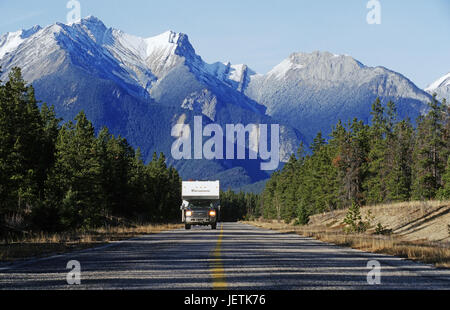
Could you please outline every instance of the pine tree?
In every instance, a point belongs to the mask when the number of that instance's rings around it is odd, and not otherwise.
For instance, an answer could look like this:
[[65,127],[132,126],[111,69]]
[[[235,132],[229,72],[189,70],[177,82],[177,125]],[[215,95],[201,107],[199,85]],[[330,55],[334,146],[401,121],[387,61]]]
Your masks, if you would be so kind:
[[181,187],[182,181],[179,175],[177,170],[173,167],[169,167],[169,184],[167,190],[168,192],[166,202],[166,208],[165,213],[166,217],[166,221],[176,221],[179,217],[179,207],[182,203],[181,198]]
[[388,161],[386,164],[388,172],[386,178],[386,202],[408,201],[411,197],[412,173],[412,166],[413,156],[412,156],[414,140],[414,130],[409,120],[404,120],[395,125],[392,136],[388,140],[388,146],[389,156]]
[[135,211],[138,215],[138,218],[142,221],[150,220],[150,214],[149,210],[146,210],[147,200],[148,202],[147,188],[150,184],[147,184],[147,179],[146,168],[144,163],[142,159],[141,150],[138,148],[135,153],[134,157],[131,163],[131,169],[128,184],[130,200],[130,203]]
[[30,224],[32,229],[50,231],[57,231],[62,230],[59,211],[60,204],[54,200],[54,194],[55,188],[49,181],[49,176],[55,164],[56,158],[56,141],[58,137],[60,128],[59,124],[61,119],[56,118],[53,106],[49,107],[44,103],[41,108],[41,116],[43,127],[43,135],[41,145],[40,163],[37,173],[37,179],[38,197],[29,217]]
[[40,114],[42,119],[43,129],[43,136],[41,144],[41,155],[39,167],[40,167],[38,178],[38,188],[41,190],[39,195],[41,199],[44,199],[45,184],[48,175],[55,162],[55,155],[56,149],[55,147],[60,127],[59,123],[61,122],[61,119],[56,117],[54,106],[48,107],[46,103],[42,103]]
[[131,199],[129,193],[128,181],[130,176],[132,161],[134,157],[134,151],[124,138],[111,136],[107,143],[107,150],[106,157],[107,163],[105,168],[107,169],[107,182],[104,183],[102,193],[107,195],[107,200],[109,203],[109,207],[114,214],[129,217],[133,216],[133,205],[130,204]]
[[279,218],[283,220],[288,223],[296,217],[296,189],[294,185],[294,182],[296,171],[297,160],[293,154],[289,161],[283,168],[282,173],[280,177],[280,181],[277,188],[276,198],[279,200],[277,206],[280,210],[279,211]]
[[277,208],[279,205],[279,200],[276,199],[277,191],[277,185],[280,174],[280,171],[275,171],[267,182],[263,194],[263,201],[262,216],[267,219],[273,219],[277,218]]
[[446,162],[446,158],[444,158],[445,148],[446,143],[443,138],[443,123],[444,111],[443,107],[434,95],[433,100],[429,104],[430,110],[427,116],[419,117],[415,147],[414,151],[413,192],[413,198],[421,200],[426,199],[432,199],[436,197],[436,193],[442,185],[442,175],[444,171]]
[[443,109],[443,130],[442,139],[444,143],[444,149],[442,152],[442,157],[445,162],[445,159],[450,157],[450,104],[447,103],[446,99],[443,99],[442,105]]
[[10,73],[8,82],[0,87],[0,205],[0,215],[1,219],[5,214],[20,213],[26,212],[33,207],[39,195],[39,189],[37,181],[41,171],[40,162],[42,150],[43,129],[42,122],[32,86],[27,86],[23,79],[19,68],[13,68]]
[[378,97],[372,106],[372,124],[369,130],[368,136],[370,143],[368,155],[367,176],[364,183],[364,188],[367,193],[367,203],[379,203],[384,201],[386,193],[385,184],[384,180],[386,172],[385,168],[387,153],[386,141],[387,133],[387,121],[384,115],[384,110]]
[[342,183],[342,198],[346,206],[356,201],[359,204],[363,204],[365,201],[363,186],[364,181],[367,174],[367,156],[369,148],[368,126],[354,118],[353,123],[349,124],[350,131],[346,133],[341,150],[340,170]]
[[347,224],[344,230],[348,233],[359,233],[364,232],[366,231],[368,227],[368,223],[363,221],[361,214],[360,207],[360,206],[357,202],[353,202],[351,207],[348,210],[346,216],[343,221],[343,224]]
[[443,188],[441,188],[438,195],[440,199],[446,200],[450,199],[450,156],[447,163],[447,165],[446,170],[444,175],[443,176]]
[[314,203],[313,206],[315,212],[321,212],[333,210],[337,207],[338,203],[335,197],[338,192],[338,172],[332,161],[334,156],[334,153],[332,149],[326,142],[320,131],[315,139],[312,147],[313,151],[313,154],[310,159],[312,172],[310,175],[312,176],[311,181],[313,186],[312,191]]
[[96,141],[94,129],[90,121],[88,121],[84,113],[80,112],[75,119],[76,123],[69,122],[64,125],[60,131],[56,145],[56,161],[54,170],[50,182],[55,190],[53,195],[57,196],[52,201],[61,201],[61,226],[67,229],[85,227],[93,227],[101,224],[103,217],[101,187],[100,177],[101,167],[97,157]]

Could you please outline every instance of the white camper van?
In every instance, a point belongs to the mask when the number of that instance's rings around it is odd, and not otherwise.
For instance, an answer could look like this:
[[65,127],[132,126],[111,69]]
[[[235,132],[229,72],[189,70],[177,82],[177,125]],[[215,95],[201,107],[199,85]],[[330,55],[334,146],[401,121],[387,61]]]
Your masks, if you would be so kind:
[[218,217],[218,213],[220,210],[220,181],[182,181],[182,197],[183,203],[181,207],[182,215],[182,219],[186,229],[191,229],[191,225],[200,225],[207,226],[211,225],[211,229],[216,229]]

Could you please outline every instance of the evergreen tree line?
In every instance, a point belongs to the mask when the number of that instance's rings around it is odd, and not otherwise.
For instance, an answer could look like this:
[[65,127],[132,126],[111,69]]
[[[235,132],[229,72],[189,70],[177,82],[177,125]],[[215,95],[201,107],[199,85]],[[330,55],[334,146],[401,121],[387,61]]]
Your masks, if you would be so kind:
[[0,226],[3,232],[13,229],[31,229],[49,231],[62,231],[95,227],[112,223],[118,217],[140,222],[166,222],[178,220],[181,201],[181,180],[175,168],[166,166],[164,155],[154,155],[152,161],[147,165],[142,161],[140,151],[135,151],[121,136],[115,137],[104,127],[96,136],[94,127],[83,112],[79,113],[74,120],[60,125],[62,120],[57,118],[53,108],[43,104],[39,110],[33,87],[24,82],[19,68],[14,68],[9,75],[9,80],[4,83],[0,81]]
[[225,222],[235,222],[241,220],[252,219],[256,218],[260,216],[260,205],[261,201],[259,195],[252,193],[248,193],[242,192],[236,193],[231,190],[226,191],[221,191],[220,196],[220,207],[221,205],[219,220]]
[[295,220],[300,224],[308,223],[310,215],[347,207],[353,204],[362,205],[396,202],[414,200],[450,199],[450,108],[445,101],[441,104],[434,95],[427,114],[419,117],[414,127],[409,119],[399,120],[394,102],[389,102],[383,106],[378,98],[372,105],[370,126],[357,118],[345,124],[339,121],[327,141],[319,131],[307,154],[303,145],[299,149],[296,155],[292,155],[289,161],[282,170],[275,173],[268,182],[262,194],[262,204],[261,213],[264,218],[290,221]]

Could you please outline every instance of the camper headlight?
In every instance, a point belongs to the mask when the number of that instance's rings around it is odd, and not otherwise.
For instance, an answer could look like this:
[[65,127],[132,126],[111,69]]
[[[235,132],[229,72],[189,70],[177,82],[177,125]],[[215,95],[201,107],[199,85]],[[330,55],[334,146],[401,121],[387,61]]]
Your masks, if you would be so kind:
[[211,210],[209,213],[209,214],[211,217],[215,217],[216,215],[216,211],[215,210]]
[[191,210],[187,210],[189,211],[186,211],[186,216],[188,217],[192,216],[193,212]]

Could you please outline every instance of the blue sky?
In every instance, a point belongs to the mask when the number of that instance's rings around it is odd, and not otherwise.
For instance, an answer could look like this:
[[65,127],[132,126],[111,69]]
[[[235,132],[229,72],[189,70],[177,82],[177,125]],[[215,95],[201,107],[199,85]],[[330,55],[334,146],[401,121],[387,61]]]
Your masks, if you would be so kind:
[[[117,28],[129,33],[145,37],[156,35],[169,29],[188,34],[191,42],[199,55],[207,62],[230,61],[235,64],[244,63],[260,73],[266,72],[294,52],[311,52],[317,50],[350,55],[369,66],[381,65],[401,73],[423,88],[450,70],[450,0],[379,0],[381,4],[382,21],[380,25],[368,25],[365,18],[369,11],[366,7],[368,0],[347,0],[343,1],[329,0],[229,0],[225,1],[209,0],[80,0],[82,17],[93,15],[103,20],[107,26]],[[65,22],[68,11],[65,0],[0,0],[0,33],[25,29],[37,24],[44,26],[57,22]]]

